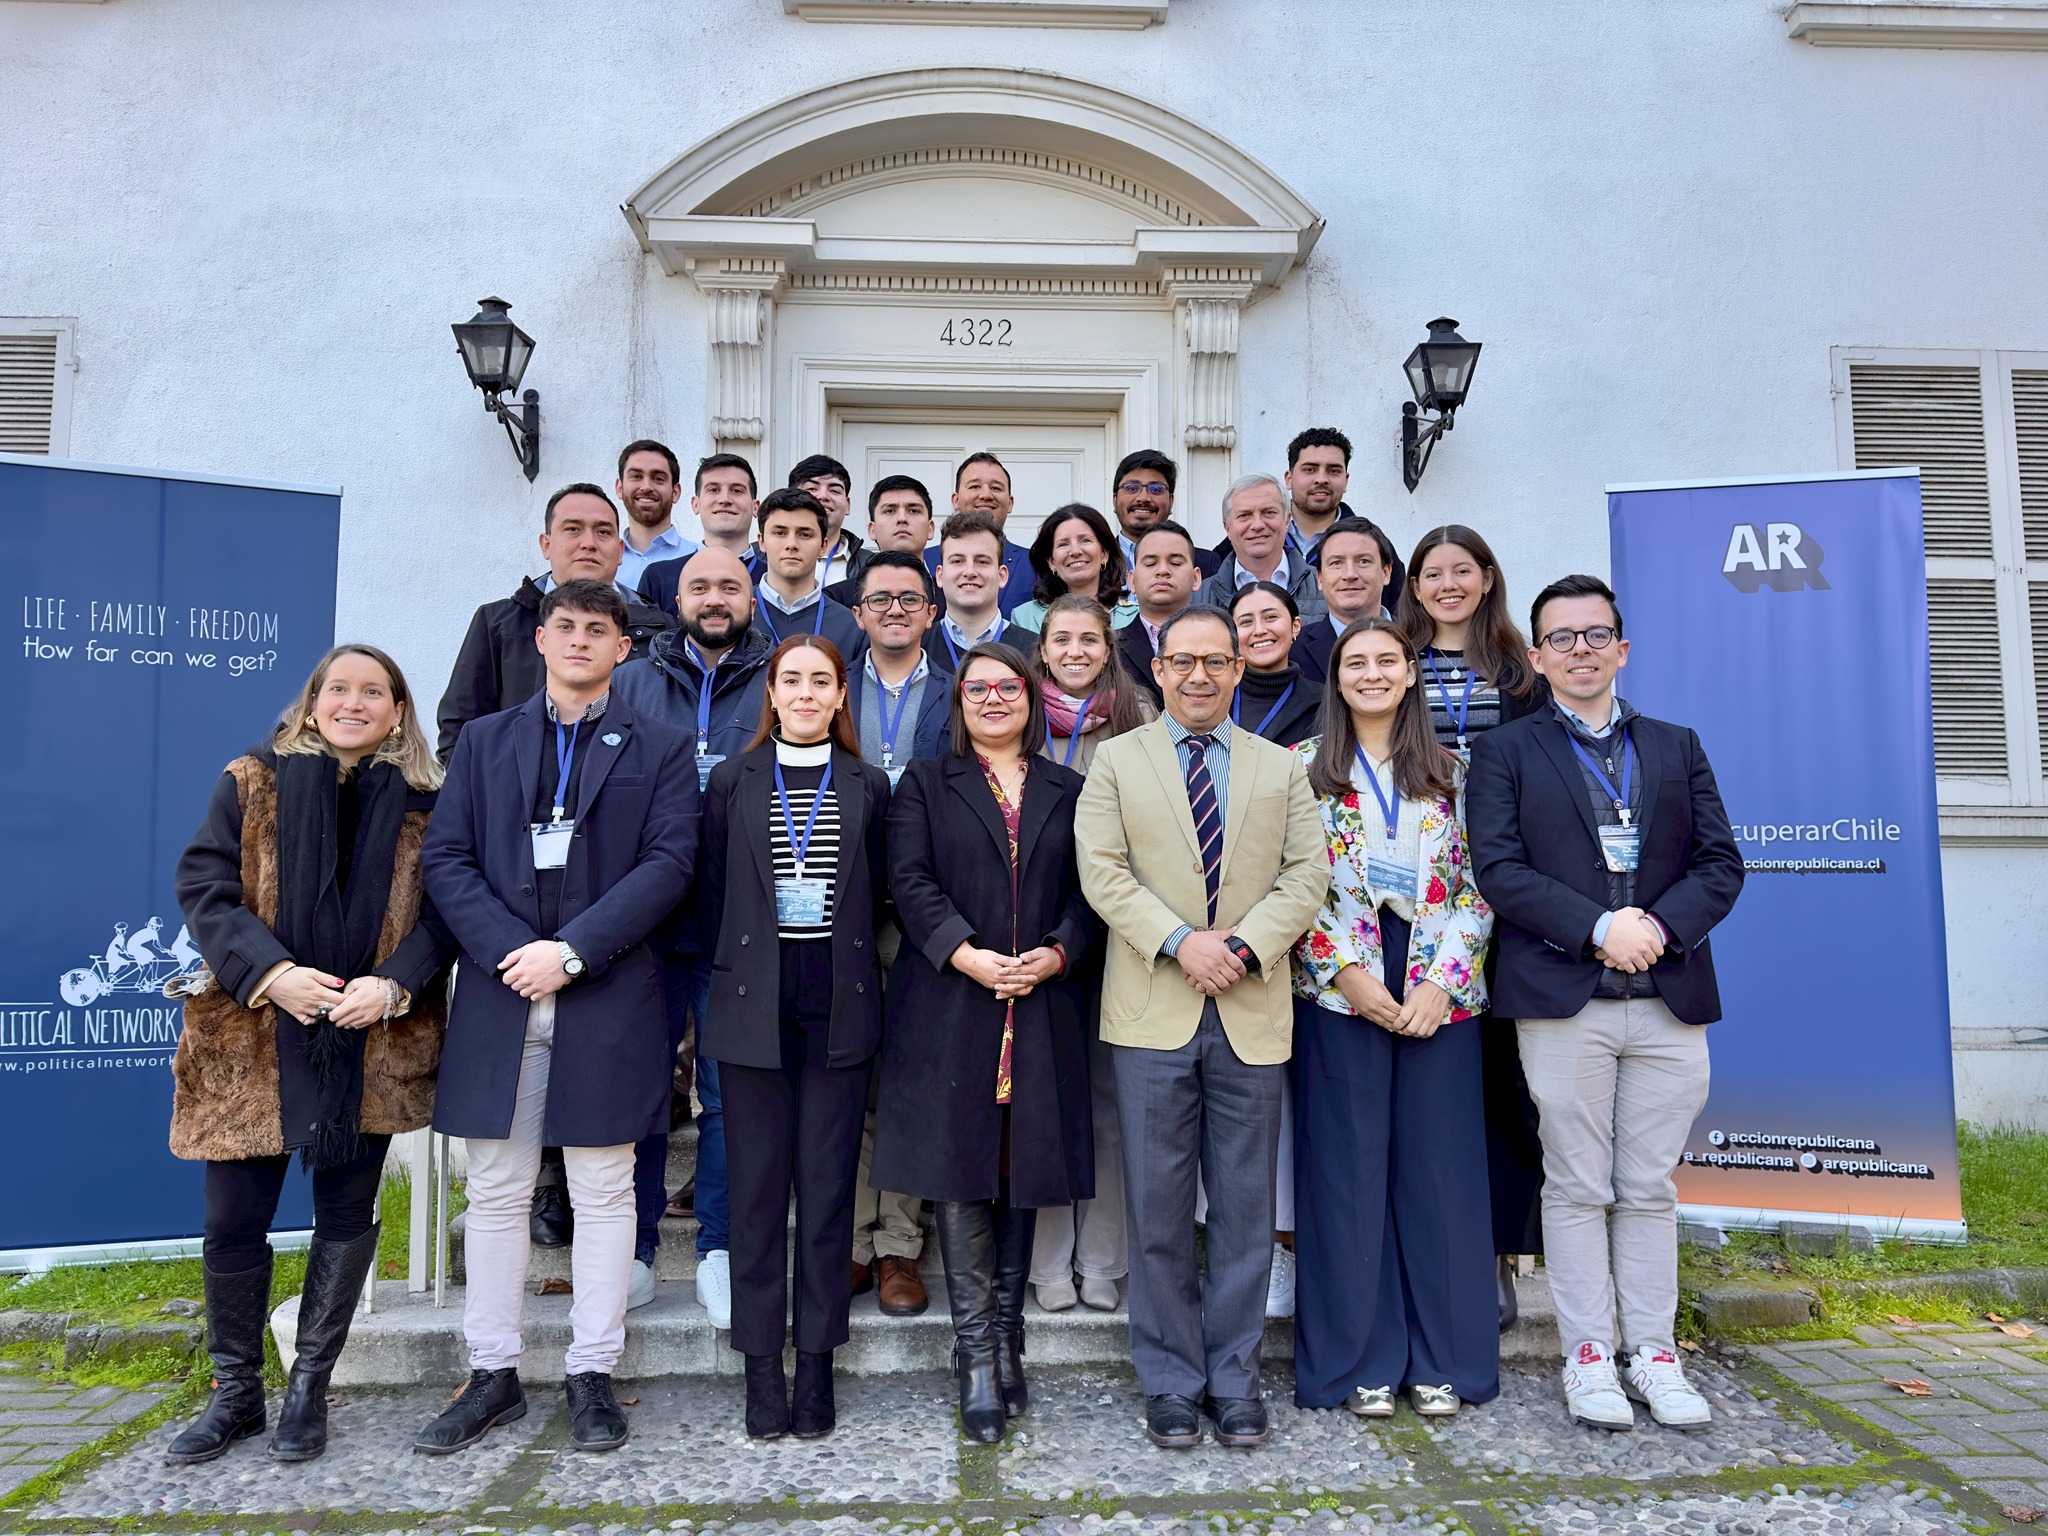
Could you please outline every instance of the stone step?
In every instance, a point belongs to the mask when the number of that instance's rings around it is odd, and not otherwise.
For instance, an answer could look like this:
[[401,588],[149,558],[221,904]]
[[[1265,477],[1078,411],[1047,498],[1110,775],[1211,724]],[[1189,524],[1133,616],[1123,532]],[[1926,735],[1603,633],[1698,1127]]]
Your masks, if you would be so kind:
[[[373,1312],[358,1314],[332,1380],[338,1386],[456,1385],[467,1373],[467,1357],[462,1335],[462,1291],[452,1288],[442,1309],[433,1307],[431,1293],[410,1293],[401,1282],[379,1282]],[[729,1335],[714,1330],[689,1281],[658,1280],[656,1301],[628,1314],[626,1350],[616,1373],[623,1379],[742,1374],[743,1357],[731,1349]],[[837,1368],[855,1375],[946,1370],[950,1362],[952,1331],[932,1244],[928,1244],[924,1271],[934,1304],[922,1317],[897,1318],[880,1313],[873,1292],[853,1299],[850,1342],[836,1353]],[[1123,1308],[1107,1313],[1081,1307],[1051,1314],[1026,1301],[1027,1358],[1035,1365],[1114,1364],[1128,1360],[1128,1317]],[[1555,1368],[1560,1352],[1547,1278],[1540,1272],[1519,1282],[1520,1320],[1502,1339],[1502,1362]],[[529,1382],[559,1382],[569,1338],[570,1295],[528,1296],[525,1313],[527,1349],[520,1373]],[[298,1297],[291,1297],[276,1307],[271,1325],[286,1366],[294,1359]],[[1268,1323],[1264,1348],[1268,1359],[1292,1359],[1292,1324],[1283,1320]]]

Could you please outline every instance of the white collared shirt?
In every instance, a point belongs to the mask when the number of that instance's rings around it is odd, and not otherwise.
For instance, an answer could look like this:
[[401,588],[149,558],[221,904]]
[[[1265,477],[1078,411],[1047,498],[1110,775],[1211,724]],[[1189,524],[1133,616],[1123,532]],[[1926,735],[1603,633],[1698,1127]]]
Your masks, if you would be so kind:
[[822,600],[822,586],[816,584],[803,596],[794,600],[787,599],[763,577],[757,584],[757,593],[761,601],[786,614],[795,614],[808,609],[816,601]]

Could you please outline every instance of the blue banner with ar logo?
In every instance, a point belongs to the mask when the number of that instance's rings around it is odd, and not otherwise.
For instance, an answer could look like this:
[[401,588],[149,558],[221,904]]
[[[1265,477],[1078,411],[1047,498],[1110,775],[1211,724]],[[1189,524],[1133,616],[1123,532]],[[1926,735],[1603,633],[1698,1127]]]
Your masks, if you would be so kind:
[[1746,864],[1747,882],[1734,912],[1711,937],[1725,1017],[1709,1028],[1713,1088],[1678,1169],[1680,1200],[1704,1218],[1740,1226],[1791,1218],[1850,1219],[1886,1234],[1959,1237],[1961,1221],[1932,728],[1920,489],[1916,472],[1900,470],[1778,480],[1610,488],[1613,579],[1631,648],[1618,688],[1641,712],[1695,728],[1707,752]]
[[[268,733],[333,639],[340,493],[0,456],[0,518],[9,554],[0,583],[14,631],[0,647],[0,709],[11,724],[0,762],[8,874],[0,893],[0,1159],[10,1172],[0,1210],[0,1264],[38,1263],[53,1247],[109,1248],[199,1234],[203,1216],[201,1165],[177,1161],[167,1148],[173,1058],[183,1018],[163,986],[202,965],[172,896],[172,873],[225,764]],[[289,1180],[278,1227],[309,1225],[307,1181]]]

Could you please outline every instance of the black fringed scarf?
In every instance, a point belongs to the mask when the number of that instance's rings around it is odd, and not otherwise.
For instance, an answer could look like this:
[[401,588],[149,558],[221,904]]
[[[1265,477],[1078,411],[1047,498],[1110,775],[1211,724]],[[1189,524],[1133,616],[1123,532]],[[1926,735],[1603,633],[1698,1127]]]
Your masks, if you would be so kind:
[[[389,763],[366,763],[357,770],[353,787],[358,804],[352,848],[340,848],[345,827],[336,760],[324,754],[288,754],[276,758],[279,895],[274,932],[298,964],[312,966],[345,980],[368,974],[373,967],[390,895],[396,848],[409,795],[400,769]],[[301,1148],[302,1163],[310,1169],[332,1168],[354,1160],[361,1152],[360,1124],[366,1030],[340,1028],[324,1019],[309,1027],[279,1008],[277,1015],[280,1102],[285,1148]]]

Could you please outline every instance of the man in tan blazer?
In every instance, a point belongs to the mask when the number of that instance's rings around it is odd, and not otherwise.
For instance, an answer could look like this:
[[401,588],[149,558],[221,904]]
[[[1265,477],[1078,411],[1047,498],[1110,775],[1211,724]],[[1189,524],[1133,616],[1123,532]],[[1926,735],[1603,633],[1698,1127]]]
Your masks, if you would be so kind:
[[[1076,813],[1083,888],[1110,931],[1100,1023],[1114,1067],[1130,1222],[1130,1321],[1133,1359],[1147,1398],[1146,1433],[1158,1446],[1196,1445],[1206,1410],[1223,1445],[1258,1445],[1268,1436],[1258,1376],[1274,1217],[1273,1187],[1283,1075],[1291,1047],[1290,948],[1311,922],[1327,891],[1330,868],[1320,817],[1299,758],[1230,724],[1229,712],[1243,664],[1228,614],[1196,605],[1162,626],[1153,669],[1164,695],[1164,717],[1099,746]],[[1197,1168],[1209,1195],[1206,1269],[1197,1276],[1193,1242]]]

